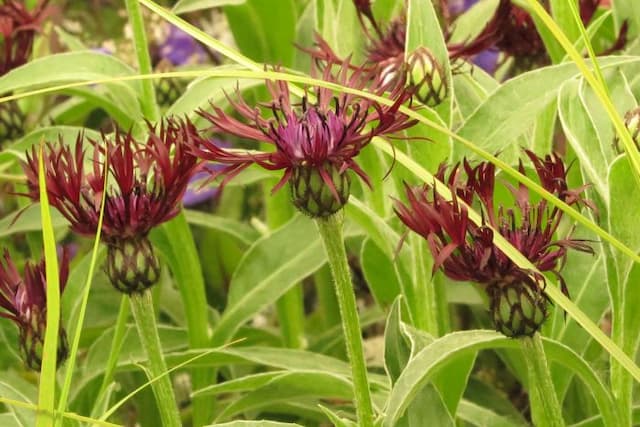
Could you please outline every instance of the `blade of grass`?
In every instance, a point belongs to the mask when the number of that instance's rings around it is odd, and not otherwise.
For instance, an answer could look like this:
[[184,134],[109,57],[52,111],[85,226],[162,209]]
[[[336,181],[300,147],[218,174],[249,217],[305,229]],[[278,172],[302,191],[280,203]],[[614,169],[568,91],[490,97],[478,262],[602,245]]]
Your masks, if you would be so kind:
[[[101,416],[100,420],[104,421],[106,420],[125,403],[135,395],[147,387],[164,377],[177,370],[184,367],[201,358],[237,343],[242,340],[237,340],[224,346],[218,348],[203,352],[169,369],[164,373],[149,380],[128,394],[115,404]],[[141,369],[145,370],[145,367],[140,366]]]
[[[107,427],[120,427],[120,425],[92,418],[69,412],[56,413],[49,415],[50,417],[55,416],[60,416],[69,419],[85,423],[89,423],[95,425]],[[36,405],[30,403],[2,397],[0,397],[0,403],[11,406],[20,407],[33,410],[37,412],[42,410]]]
[[54,424],[50,414],[54,414],[56,384],[57,355],[60,321],[60,288],[56,246],[47,191],[43,155],[45,145],[41,142],[39,152],[39,183],[42,230],[46,268],[46,326],[39,386],[38,407],[47,412],[39,412],[36,419],[36,427],[45,427]]
[[[78,350],[90,291],[94,275],[95,266],[97,261],[98,252],[100,241],[107,192],[105,191],[102,195],[97,228],[93,246],[92,256],[86,281],[79,314],[76,320],[77,324],[68,361],[67,361],[64,381],[63,386],[58,404],[58,412],[63,412],[66,408]],[[108,188],[108,178],[109,174],[105,172],[104,183],[104,188]],[[105,157],[105,170],[109,168],[107,155]],[[56,419],[54,425],[58,425],[58,419]]]
[[[127,323],[130,313],[130,307],[128,297],[123,295],[121,299],[120,307],[114,330],[114,332],[111,349],[102,381],[96,400],[96,404],[94,407],[94,411],[98,408],[98,404],[102,401],[113,379],[117,364],[126,335],[127,329]],[[91,416],[97,416],[93,411]]]

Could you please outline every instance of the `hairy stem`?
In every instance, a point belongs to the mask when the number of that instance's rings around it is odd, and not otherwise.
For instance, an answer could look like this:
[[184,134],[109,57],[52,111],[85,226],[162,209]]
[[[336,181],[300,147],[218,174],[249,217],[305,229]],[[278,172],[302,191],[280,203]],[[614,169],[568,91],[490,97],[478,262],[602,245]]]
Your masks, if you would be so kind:
[[373,411],[362,342],[361,332],[355,296],[353,290],[347,258],[343,240],[343,212],[341,211],[327,218],[317,218],[316,222],[327,254],[334,280],[336,293],[339,305],[347,352],[351,365],[358,425],[362,427],[373,427]]
[[532,419],[534,425],[541,427],[562,427],[565,425],[562,417],[562,410],[552,381],[545,354],[542,341],[540,334],[536,332],[532,337],[525,337],[521,339],[523,353],[528,367],[529,391]]

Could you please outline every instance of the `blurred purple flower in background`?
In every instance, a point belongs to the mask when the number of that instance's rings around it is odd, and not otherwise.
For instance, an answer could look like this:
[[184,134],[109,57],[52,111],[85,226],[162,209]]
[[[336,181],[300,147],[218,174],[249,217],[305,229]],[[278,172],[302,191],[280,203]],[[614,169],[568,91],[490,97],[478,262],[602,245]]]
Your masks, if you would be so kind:
[[156,61],[153,62],[157,65],[162,60],[168,61],[174,66],[206,62],[207,54],[204,48],[195,40],[189,35],[177,27],[170,25],[166,39],[156,41],[157,44]]

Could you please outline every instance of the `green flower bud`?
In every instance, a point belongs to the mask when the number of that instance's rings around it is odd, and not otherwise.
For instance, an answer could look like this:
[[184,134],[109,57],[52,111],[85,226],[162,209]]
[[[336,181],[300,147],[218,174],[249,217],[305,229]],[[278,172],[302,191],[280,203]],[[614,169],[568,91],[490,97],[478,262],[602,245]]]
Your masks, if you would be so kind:
[[118,291],[128,294],[142,292],[157,282],[160,274],[160,266],[151,244],[147,237],[135,239],[126,239],[110,244],[108,250],[106,270],[112,284]]
[[347,170],[340,173],[339,168],[328,162],[322,166],[328,174],[332,181],[338,196],[338,199],[327,183],[323,179],[318,168],[301,166],[293,169],[290,184],[292,199],[295,206],[302,212],[314,218],[323,217],[327,217],[339,211],[347,202],[350,192],[350,178]]
[[435,57],[428,48],[422,46],[413,51],[407,58],[407,79],[409,86],[414,89],[416,98],[426,105],[432,107],[439,105],[447,96],[448,90],[445,73],[443,68]]
[[24,124],[26,117],[15,100],[0,104],[0,144],[6,141],[12,141],[24,135]]
[[182,80],[173,78],[166,78],[160,80],[155,86],[155,90],[157,102],[159,106],[167,107],[173,104],[184,92],[186,88],[186,84]]
[[488,286],[487,291],[490,297],[490,310],[496,330],[509,337],[531,336],[539,329],[546,319],[548,314],[547,309],[548,301],[543,291],[537,287],[519,281],[505,282]]

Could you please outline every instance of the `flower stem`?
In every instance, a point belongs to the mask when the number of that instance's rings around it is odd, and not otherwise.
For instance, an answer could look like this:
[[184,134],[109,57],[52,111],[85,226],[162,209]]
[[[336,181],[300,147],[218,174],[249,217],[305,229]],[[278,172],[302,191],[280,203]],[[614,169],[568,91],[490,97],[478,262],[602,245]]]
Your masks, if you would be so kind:
[[343,211],[339,212],[327,218],[317,218],[316,222],[325,248],[335,283],[335,288],[339,305],[343,329],[347,351],[351,366],[353,380],[356,410],[359,427],[373,427],[373,412],[362,343],[361,332],[355,297],[353,290],[347,258],[343,240]]
[[529,391],[532,419],[534,425],[541,427],[562,427],[565,425],[562,417],[562,411],[550,374],[540,334],[536,332],[532,337],[525,337],[521,339],[523,352],[528,368]]
[[155,317],[155,313],[153,307],[153,302],[150,290],[147,290],[142,293],[135,293],[130,296],[131,306],[132,310],[142,345],[147,355],[149,363],[149,370],[152,378],[163,376],[159,380],[153,383],[152,387],[161,417],[163,426],[168,427],[179,427],[182,425],[175,397],[170,378],[166,373],[167,369],[162,352]]

